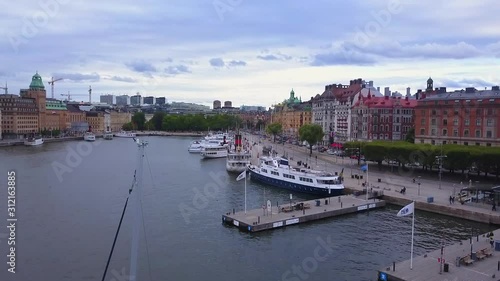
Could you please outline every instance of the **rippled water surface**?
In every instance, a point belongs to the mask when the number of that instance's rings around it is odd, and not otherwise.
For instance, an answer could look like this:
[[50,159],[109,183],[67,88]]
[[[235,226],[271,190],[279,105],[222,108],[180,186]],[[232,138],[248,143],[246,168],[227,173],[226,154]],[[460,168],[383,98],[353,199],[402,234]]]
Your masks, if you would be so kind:
[[[144,224],[140,248],[138,280],[353,280],[375,280],[376,270],[410,257],[411,217],[399,218],[395,216],[400,207],[388,206],[383,209],[316,222],[255,234],[244,233],[221,224],[221,215],[233,209],[242,210],[244,205],[244,183],[235,181],[236,175],[227,175],[224,159],[201,160],[199,155],[186,152],[191,138],[175,138],[150,137],[144,162],[143,202]],[[17,192],[18,223],[17,236],[18,271],[15,276],[8,275],[4,268],[0,274],[0,280],[101,280],[104,269],[132,179],[137,160],[137,147],[132,140],[115,138],[111,141],[99,141],[92,144],[81,142],[45,144],[41,147],[18,147],[0,148],[0,171],[5,179],[8,170],[14,170],[18,173]],[[449,244],[469,237],[471,230],[482,233],[489,231],[490,226],[423,212],[417,212],[415,227],[415,255],[438,248],[442,243]],[[106,280],[125,280],[121,272],[128,274],[132,217],[127,211]],[[247,188],[247,208],[257,208],[266,200],[287,202],[288,192],[249,182]],[[0,192],[2,222],[6,219],[6,190]],[[6,265],[6,241],[0,241],[0,261]],[[321,248],[321,241],[331,241],[333,245],[330,253]],[[294,194],[296,199],[311,199],[308,195]],[[318,253],[323,256],[329,253],[324,259],[316,258]]]

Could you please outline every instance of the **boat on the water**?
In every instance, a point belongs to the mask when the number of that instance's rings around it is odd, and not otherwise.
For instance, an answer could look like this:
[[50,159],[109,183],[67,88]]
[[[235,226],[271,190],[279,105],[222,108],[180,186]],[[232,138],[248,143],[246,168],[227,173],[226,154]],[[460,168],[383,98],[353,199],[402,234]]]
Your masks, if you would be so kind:
[[103,138],[106,140],[112,140],[113,138],[113,133],[109,131],[108,131],[103,134]]
[[206,159],[213,158],[223,158],[227,157],[228,153],[228,144],[206,144],[208,145],[203,145],[200,152],[201,157]]
[[96,137],[94,133],[89,131],[90,132],[86,132],[83,137],[85,141],[87,141],[92,142],[96,140]]
[[122,131],[113,135],[116,137],[127,138],[134,138],[136,137],[136,133],[130,132]]
[[332,196],[338,196],[343,194],[344,189],[342,173],[338,176],[328,172],[309,169],[301,166],[299,162],[297,166],[290,166],[288,158],[265,156],[260,158],[260,165],[250,165],[249,168],[251,180],[293,191],[317,195],[325,197]]
[[250,164],[251,156],[250,152],[245,149],[242,144],[241,135],[236,135],[234,143],[234,149],[230,150],[227,155],[226,166],[226,170],[229,172],[236,172],[240,173],[246,170]]
[[27,146],[35,146],[42,145],[44,142],[43,138],[40,136],[31,135],[31,136],[27,138],[24,142],[24,145]]

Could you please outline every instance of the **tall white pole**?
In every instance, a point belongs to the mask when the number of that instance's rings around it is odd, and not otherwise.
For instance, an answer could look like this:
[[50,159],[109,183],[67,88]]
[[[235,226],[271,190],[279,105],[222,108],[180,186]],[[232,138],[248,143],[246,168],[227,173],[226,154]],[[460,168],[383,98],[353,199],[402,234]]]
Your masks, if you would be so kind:
[[[369,197],[368,199],[368,185],[369,173],[368,164],[364,164],[366,165],[366,185],[365,183],[366,191],[366,199],[368,202]],[[359,155],[358,157],[360,157]]]
[[[410,265],[410,269],[412,269],[413,254],[414,236],[414,231],[415,213],[415,205],[413,205],[413,211],[412,224],[412,228],[411,245],[411,254]],[[413,203],[414,204],[415,204],[414,200]]]
[[138,251],[141,221],[142,216],[141,213],[141,205],[140,207],[143,171],[143,164],[144,150],[146,143],[142,142],[138,142],[139,149],[138,158],[138,162],[136,182],[135,186],[132,192],[133,200],[133,204],[135,208],[134,213],[134,222],[132,236],[131,252],[130,267],[130,280],[137,280],[137,267]]
[[247,185],[246,182],[247,181],[246,176],[246,169],[245,171],[245,180],[244,178],[245,184],[245,215],[247,212],[247,203],[246,196],[247,198],[246,193],[246,188],[247,190],[246,185]]

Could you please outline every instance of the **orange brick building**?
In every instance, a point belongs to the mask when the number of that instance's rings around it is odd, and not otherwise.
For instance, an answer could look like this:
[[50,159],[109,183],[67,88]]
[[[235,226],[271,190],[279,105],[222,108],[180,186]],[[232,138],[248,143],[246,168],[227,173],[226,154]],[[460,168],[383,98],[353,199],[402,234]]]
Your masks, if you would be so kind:
[[432,89],[432,79],[429,78],[426,92],[419,93],[419,98],[417,106],[415,108],[415,143],[444,144],[477,145],[475,146],[500,146],[500,120],[499,116],[500,106],[500,90],[499,86],[494,86],[490,89],[484,90],[477,90],[473,88],[452,92],[446,92],[446,88]]

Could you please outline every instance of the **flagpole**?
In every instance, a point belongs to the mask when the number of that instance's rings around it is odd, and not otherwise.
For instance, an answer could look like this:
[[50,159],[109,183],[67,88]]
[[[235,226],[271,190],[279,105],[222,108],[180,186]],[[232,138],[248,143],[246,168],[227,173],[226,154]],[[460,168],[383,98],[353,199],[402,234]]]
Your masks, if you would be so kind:
[[366,165],[366,185],[365,183],[366,191],[366,199],[368,202],[369,197],[368,199],[368,179],[369,173],[368,164],[364,164]]
[[[413,253],[414,237],[414,229],[415,213],[415,205],[413,206],[413,210],[412,227],[412,235],[411,240],[412,238],[411,245],[411,254],[410,265],[410,269],[412,269]],[[414,200],[413,203],[414,204],[415,204]]]
[[245,175],[245,180],[244,178],[245,182],[245,215],[247,212],[247,207],[246,192],[247,186],[246,181],[247,183],[246,176],[246,170],[244,171]]

